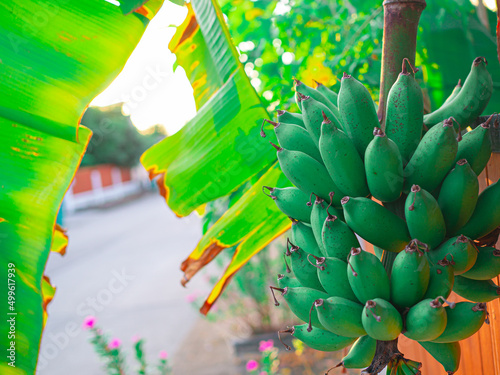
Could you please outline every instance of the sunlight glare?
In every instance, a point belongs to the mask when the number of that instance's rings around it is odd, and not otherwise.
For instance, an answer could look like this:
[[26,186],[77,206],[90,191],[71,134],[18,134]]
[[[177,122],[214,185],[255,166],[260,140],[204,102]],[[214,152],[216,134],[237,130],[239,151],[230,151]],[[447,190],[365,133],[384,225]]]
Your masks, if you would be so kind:
[[130,115],[135,126],[140,130],[144,130],[156,124],[162,124],[170,135],[174,133],[196,114],[193,91],[183,69],[179,67],[173,73],[173,65],[175,61],[175,55],[168,50],[168,44],[176,29],[168,26],[181,24],[187,13],[187,8],[176,5],[170,2],[165,2],[161,9],[151,22],[139,43],[120,74],[105,90],[92,101],[91,106],[104,106],[124,102],[123,112]]

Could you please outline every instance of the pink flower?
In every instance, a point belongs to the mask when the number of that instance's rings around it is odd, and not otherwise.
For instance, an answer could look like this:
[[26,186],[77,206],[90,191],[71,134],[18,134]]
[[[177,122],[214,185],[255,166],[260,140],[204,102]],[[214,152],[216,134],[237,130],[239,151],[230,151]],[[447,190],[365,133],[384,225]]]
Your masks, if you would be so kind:
[[255,360],[251,360],[247,362],[246,366],[246,370],[249,372],[256,370],[258,368],[258,364]]
[[259,351],[263,352],[266,351],[271,350],[274,346],[274,342],[271,338],[270,340],[264,341],[260,341],[259,347]]
[[108,348],[111,349],[116,349],[121,346],[121,341],[117,338],[113,338],[108,345]]
[[97,319],[93,316],[87,316],[84,320],[83,324],[83,328],[86,329],[91,329],[94,327],[96,320]]
[[263,371],[258,374],[260,375],[268,375],[267,371]]
[[186,301],[190,303],[191,303],[195,302],[197,297],[195,293],[192,293],[186,296]]
[[160,351],[159,356],[160,359],[167,359],[168,355],[166,351]]
[[133,343],[136,343],[140,341],[140,336],[138,335],[133,335],[131,339]]

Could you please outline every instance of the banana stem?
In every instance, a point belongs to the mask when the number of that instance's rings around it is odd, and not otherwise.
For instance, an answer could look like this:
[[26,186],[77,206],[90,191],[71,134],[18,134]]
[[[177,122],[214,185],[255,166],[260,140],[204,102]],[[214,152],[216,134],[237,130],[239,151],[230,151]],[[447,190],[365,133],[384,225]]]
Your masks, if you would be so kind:
[[404,58],[408,58],[412,65],[415,66],[416,41],[418,25],[421,13],[426,5],[425,0],[385,0],[383,4],[384,6],[384,31],[383,42],[382,67],[380,89],[380,98],[378,116],[384,130],[387,94],[395,81],[396,81],[401,70],[401,64]]
[[[380,97],[378,115],[383,130],[385,130],[386,99],[390,89],[399,76],[402,59],[406,58],[415,66],[416,41],[418,25],[421,13],[426,5],[425,0],[384,0],[384,27]],[[398,339],[391,341],[377,341],[376,352],[371,365],[363,372],[371,374],[379,374],[395,356],[402,356],[398,349]],[[404,220],[404,206],[407,195],[403,195],[396,202],[384,204],[384,206]],[[382,256],[382,263],[390,278],[393,263],[397,254],[384,250]]]
[[[405,220],[404,208],[406,199],[406,195],[403,194],[399,199],[394,202],[384,203],[384,206],[389,210],[404,220]],[[396,257],[398,253],[391,252],[384,249],[382,256],[381,261],[390,279],[393,264]]]
[[376,352],[373,360],[369,367],[363,371],[363,373],[372,374],[379,374],[389,363],[393,358],[398,357],[403,357],[401,353],[398,349],[398,339],[390,341],[377,341],[376,346]]

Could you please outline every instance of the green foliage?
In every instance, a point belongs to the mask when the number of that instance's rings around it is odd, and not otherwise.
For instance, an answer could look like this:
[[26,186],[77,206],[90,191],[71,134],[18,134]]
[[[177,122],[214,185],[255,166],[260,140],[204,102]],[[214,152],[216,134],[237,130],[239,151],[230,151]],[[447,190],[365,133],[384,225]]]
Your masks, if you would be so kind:
[[82,161],[82,166],[88,166],[108,163],[125,167],[131,167],[137,164],[142,153],[149,147],[163,138],[161,131],[161,127],[157,126],[151,130],[150,134],[146,135],[141,134],[133,124],[129,116],[123,115],[121,103],[102,108],[98,107],[89,107],[84,114],[82,118],[81,123],[92,130],[93,134],[85,155]]
[[464,81],[470,69],[470,63],[476,56],[484,56],[488,62],[488,68],[494,83],[493,95],[484,113],[489,114],[497,111],[500,104],[500,65],[496,53],[496,38],[495,34],[496,16],[494,12],[487,10],[490,30],[480,22],[476,8],[467,0],[428,0],[426,9],[422,12],[417,44],[417,65],[422,64],[422,77],[429,93],[433,109],[440,107],[450,93],[460,77]]
[[[280,108],[285,109],[291,106],[293,111],[298,111],[293,102],[292,77],[296,77],[312,87],[315,79],[328,86],[334,86],[335,91],[339,90],[338,78],[345,71],[368,84],[375,96],[378,91],[383,21],[382,6],[364,12],[358,11],[344,1],[314,0],[298,0],[291,2],[238,0],[228,1],[221,0],[222,11],[228,16],[228,26],[235,44],[241,51],[240,61],[245,65],[245,70],[250,77],[259,79],[260,83],[253,81],[264,103],[269,109]],[[294,55],[293,61],[287,64],[290,54]]]
[[[378,97],[378,87],[380,79],[383,25],[382,5],[375,7],[373,2],[361,1],[298,0],[291,2],[280,1],[220,0],[222,11],[228,16],[228,27],[234,42],[241,52],[240,60],[245,66],[245,70],[250,77],[259,81],[252,81],[268,110],[277,108],[298,110],[294,103],[291,77],[296,77],[314,88],[314,79],[333,88],[337,92],[339,88],[339,79],[344,71],[362,81],[370,90],[374,98]],[[428,90],[433,108],[440,107],[460,77],[464,80],[470,68],[470,62],[477,56],[485,56],[490,64],[489,69],[495,82],[500,82],[500,67],[496,57],[495,28],[496,21],[494,12],[488,11],[490,31],[479,20],[476,9],[468,0],[428,0],[420,22],[417,49],[417,65],[423,70],[416,75],[423,88]],[[485,113],[493,113],[500,102],[500,93],[497,89]],[[288,65],[284,63],[292,52],[295,58]]]

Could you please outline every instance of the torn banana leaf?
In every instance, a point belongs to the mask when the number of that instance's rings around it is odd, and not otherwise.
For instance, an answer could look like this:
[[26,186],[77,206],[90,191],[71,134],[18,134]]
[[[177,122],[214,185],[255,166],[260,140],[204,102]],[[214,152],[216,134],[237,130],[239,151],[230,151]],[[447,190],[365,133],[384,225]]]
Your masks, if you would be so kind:
[[198,114],[178,132],[152,147],[142,156],[141,161],[152,178],[156,176],[160,191],[170,208],[179,216],[185,216],[203,207],[207,203],[231,193],[259,172],[270,168],[205,234],[196,248],[180,267],[185,273],[184,284],[224,249],[237,245],[235,254],[224,274],[216,285],[201,310],[205,315],[232,277],[249,259],[290,226],[290,222],[277,208],[273,201],[264,195],[261,190],[263,184],[282,187],[290,185],[276,165],[276,153],[266,140],[260,137],[260,124],[268,115],[238,60],[238,54],[232,42],[222,14],[216,1],[206,0],[194,0],[187,4],[188,14],[183,24],[178,28],[168,48],[177,55],[177,64],[183,67],[192,85]]
[[54,228],[58,210],[83,156],[91,135],[90,130],[79,124],[80,117],[90,101],[116,77],[140,39],[148,22],[162,4],[162,0],[150,0],[125,17],[120,7],[103,0],[57,1],[14,0],[0,3],[0,66],[0,263],[7,286],[0,291],[0,298],[4,304],[4,311],[15,323],[15,338],[9,335],[11,324],[0,324],[0,351],[6,355],[15,342],[15,359],[5,357],[0,363],[0,375],[23,375],[35,373],[42,331],[47,317],[45,308],[56,292],[43,273],[50,250],[64,252],[67,241],[62,231]]
[[199,109],[198,114],[178,132],[152,147],[141,158],[142,163],[152,176],[160,175],[158,183],[169,207],[179,216],[186,216],[200,206],[215,199],[229,194],[249,178],[266,167],[272,166],[277,157],[272,147],[260,137],[260,126],[262,119],[268,116],[266,111],[237,59],[237,54],[231,42],[218,5],[210,0],[196,0],[187,5],[189,10],[186,20],[177,30],[168,47],[177,54],[177,63],[183,67],[193,87],[196,102]]
[[223,250],[237,245],[233,258],[223,274],[214,287],[200,311],[205,315],[215,302],[236,272],[252,257],[273,240],[291,227],[291,220],[279,210],[272,199],[262,193],[263,186],[278,186],[285,187],[291,185],[276,163],[235,203],[224,214],[204,235],[195,249],[183,263],[181,268],[185,273],[183,284],[187,283],[191,277]]

